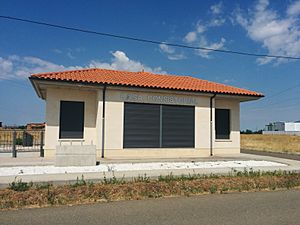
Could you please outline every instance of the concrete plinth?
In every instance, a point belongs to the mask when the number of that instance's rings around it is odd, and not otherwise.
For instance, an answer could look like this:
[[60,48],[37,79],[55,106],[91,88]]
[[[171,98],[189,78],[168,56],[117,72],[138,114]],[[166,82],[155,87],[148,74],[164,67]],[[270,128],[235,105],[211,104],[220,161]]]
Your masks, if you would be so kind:
[[63,145],[61,146],[57,146],[56,149],[56,153],[55,166],[95,166],[96,164],[96,146],[94,145]]

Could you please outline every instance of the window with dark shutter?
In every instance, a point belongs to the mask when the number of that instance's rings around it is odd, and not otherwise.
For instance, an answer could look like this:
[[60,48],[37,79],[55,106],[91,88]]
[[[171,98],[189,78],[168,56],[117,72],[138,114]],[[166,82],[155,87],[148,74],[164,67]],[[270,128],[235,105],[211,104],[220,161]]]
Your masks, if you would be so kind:
[[60,123],[59,138],[62,139],[82,139],[83,137],[84,125],[84,102],[70,101],[61,101],[60,104]]
[[216,139],[230,139],[230,110],[228,109],[215,109],[215,125],[216,135]]

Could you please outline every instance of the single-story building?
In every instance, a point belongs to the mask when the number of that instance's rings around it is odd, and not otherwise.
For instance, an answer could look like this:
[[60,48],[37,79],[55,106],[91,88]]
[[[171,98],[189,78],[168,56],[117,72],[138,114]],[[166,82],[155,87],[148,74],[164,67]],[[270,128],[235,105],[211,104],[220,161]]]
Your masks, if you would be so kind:
[[95,68],[69,71],[34,74],[29,78],[38,96],[46,101],[45,155],[45,157],[55,156],[57,146],[64,145],[92,145],[96,147],[97,157],[114,158],[145,158],[204,157],[212,155],[222,155],[240,153],[240,102],[255,100],[264,96],[260,93],[200,79],[189,76],[166,75],[147,72],[130,72]]

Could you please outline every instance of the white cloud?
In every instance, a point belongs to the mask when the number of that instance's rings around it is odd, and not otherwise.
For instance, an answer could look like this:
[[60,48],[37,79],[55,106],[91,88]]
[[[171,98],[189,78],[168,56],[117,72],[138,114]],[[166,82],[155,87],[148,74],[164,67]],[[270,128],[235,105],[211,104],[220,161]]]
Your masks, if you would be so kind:
[[223,25],[226,21],[224,18],[214,18],[216,19],[211,19],[211,20],[208,25],[210,27],[218,27]]
[[13,63],[9,60],[5,59],[1,57],[0,58],[0,71],[3,73],[7,73],[11,72],[13,68]]
[[[205,33],[209,28],[220,26],[226,21],[224,19],[223,23],[216,19],[215,19],[210,21],[210,22],[205,24],[200,21],[198,21],[194,29],[194,30],[191,31],[187,33],[183,40],[187,43],[195,43],[197,46],[206,48],[215,49],[220,49],[224,48],[224,47],[226,40],[223,36],[219,41],[213,42],[214,41],[209,41]],[[196,54],[202,57],[207,59],[211,58],[209,54],[210,52],[211,54],[212,50],[195,50]]]
[[[275,55],[281,55],[295,57],[300,57],[300,35],[299,18],[295,17],[300,11],[300,5],[299,1],[292,4],[287,8],[287,12],[284,17],[280,16],[276,11],[268,8],[269,4],[269,0],[261,0],[255,5],[254,9],[249,10],[249,13],[245,13],[240,10],[237,10],[236,15],[236,20],[247,32],[249,37],[253,40],[257,42],[262,44],[262,46],[268,50],[268,54]],[[285,59],[265,58],[261,58],[256,61],[260,64],[264,64],[272,62],[279,63],[287,62],[290,61]]]
[[97,67],[102,68],[119,70],[136,71],[142,71],[142,70],[150,72],[159,73],[165,73],[167,72],[163,71],[161,67],[157,67],[153,68],[147,66],[138,61],[133,60],[128,58],[128,57],[124,52],[120,51],[116,51],[112,53],[113,57],[112,62],[110,63],[103,62],[96,60],[92,60],[88,66],[88,67],[92,68]]
[[182,53],[178,53],[180,54],[173,54],[166,56],[169,58],[167,59],[174,60],[179,60],[184,59],[187,57]]
[[287,14],[291,16],[297,16],[300,12],[300,1],[297,1],[295,2],[289,6],[287,10]]
[[[221,38],[219,42],[213,42],[209,43],[205,36],[203,36],[200,38],[200,42],[199,46],[202,47],[204,47],[205,45],[206,48],[218,50],[223,48],[225,44],[226,40],[225,38]],[[208,54],[214,50],[196,50],[196,54],[204,58],[212,58]]]
[[[192,43],[197,46],[205,48],[216,49],[216,50],[224,48],[226,41],[225,37],[221,37],[219,41],[214,40],[214,41],[209,40],[207,36],[207,32],[211,29],[215,29],[225,24],[226,20],[226,19],[222,17],[223,11],[223,4],[224,3],[220,2],[218,3],[210,6],[210,15],[211,17],[206,21],[201,21],[199,20],[194,27],[194,29],[188,32],[183,39],[184,42],[188,43]],[[213,51],[211,50],[195,50],[195,53],[200,56],[204,58],[210,58],[212,57],[208,54],[212,52]]]
[[57,54],[62,54],[66,55],[69,59],[73,59],[77,58],[78,53],[81,53],[85,51],[85,48],[79,47],[75,48],[68,48],[63,50],[55,48],[56,49],[52,49],[52,53],[53,52]]
[[164,44],[160,44],[159,46],[162,53],[166,54],[168,58],[168,59],[173,60],[179,60],[184,59],[186,58],[184,54],[182,53],[177,53],[174,47]]
[[197,40],[197,33],[194,31],[190,31],[192,32],[188,32],[184,38],[184,41],[188,43],[191,43]]
[[143,70],[156,73],[165,73],[165,71],[160,67],[151,68],[138,61],[130,59],[124,52],[120,51],[112,52],[113,57],[110,63],[108,62],[102,62],[98,60],[91,60],[88,64],[84,66],[80,65],[70,66],[66,66],[53,63],[49,61],[44,60],[40,58],[28,56],[22,57],[15,55],[8,56],[7,58],[0,57],[0,80],[9,79],[24,79],[28,78],[31,74],[44,72],[59,71],[69,70],[98,67],[103,68],[120,70],[137,71],[141,71]]
[[196,25],[196,32],[200,34],[204,33],[207,29],[207,26],[201,23],[201,21],[198,21]]
[[222,13],[223,9],[223,4],[224,3],[220,2],[216,4],[215,4],[210,7],[212,15],[213,14],[218,14]]
[[169,54],[173,54],[175,51],[176,50],[172,47],[165,44],[160,44],[159,46],[162,51]]

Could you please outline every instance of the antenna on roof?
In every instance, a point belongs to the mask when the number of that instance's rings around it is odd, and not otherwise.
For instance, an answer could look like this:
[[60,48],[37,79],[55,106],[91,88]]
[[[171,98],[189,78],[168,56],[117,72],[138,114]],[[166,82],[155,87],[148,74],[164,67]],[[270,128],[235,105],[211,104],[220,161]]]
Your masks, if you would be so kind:
[[141,72],[144,72],[144,68],[142,68]]

